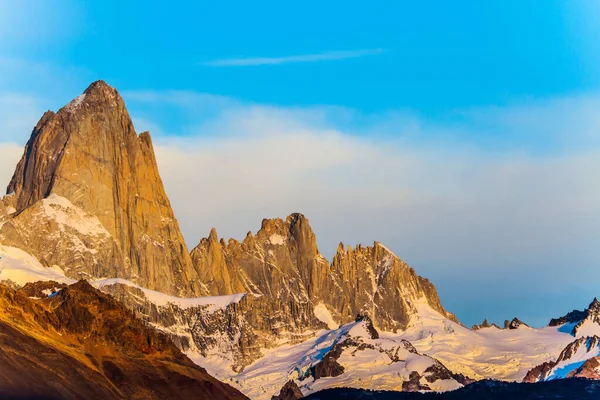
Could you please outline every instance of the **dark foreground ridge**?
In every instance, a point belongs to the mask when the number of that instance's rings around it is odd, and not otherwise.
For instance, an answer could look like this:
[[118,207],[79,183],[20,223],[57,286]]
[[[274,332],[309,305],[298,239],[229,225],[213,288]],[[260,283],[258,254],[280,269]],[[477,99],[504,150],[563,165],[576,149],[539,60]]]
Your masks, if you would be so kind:
[[428,400],[538,400],[560,399],[565,400],[596,400],[600,398],[600,382],[586,379],[565,379],[531,384],[527,383],[512,383],[487,380],[474,383],[455,391],[436,394],[432,393],[413,393],[386,391],[373,391],[358,389],[330,389],[315,393],[305,398],[312,400]]
[[239,391],[215,379],[185,356],[166,336],[147,326],[122,304],[82,280],[70,286],[65,287],[49,298],[30,298],[31,292],[36,293],[39,288],[31,284],[18,291],[0,284],[0,398],[5,399],[217,399],[247,399]]

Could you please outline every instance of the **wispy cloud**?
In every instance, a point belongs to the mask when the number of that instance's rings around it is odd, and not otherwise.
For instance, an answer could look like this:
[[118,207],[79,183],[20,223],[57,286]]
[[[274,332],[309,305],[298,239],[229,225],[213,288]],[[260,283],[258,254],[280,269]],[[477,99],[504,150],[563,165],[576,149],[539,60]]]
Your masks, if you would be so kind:
[[335,51],[313,54],[295,55],[279,57],[260,57],[238,58],[214,60],[200,63],[199,65],[221,67],[248,66],[272,65],[294,63],[304,63],[324,61],[339,60],[369,56],[378,55],[388,51],[385,49],[377,48],[375,49],[366,49],[346,51]]

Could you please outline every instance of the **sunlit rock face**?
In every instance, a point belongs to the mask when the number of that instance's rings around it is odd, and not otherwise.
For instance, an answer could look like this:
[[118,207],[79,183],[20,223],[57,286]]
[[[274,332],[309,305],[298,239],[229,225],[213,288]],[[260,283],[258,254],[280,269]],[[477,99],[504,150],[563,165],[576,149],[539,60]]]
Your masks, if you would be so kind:
[[72,278],[116,277],[127,278],[143,286],[171,294],[188,295],[207,294],[204,286],[199,282],[158,172],[151,140],[148,132],[137,135],[122,98],[116,90],[99,80],[91,85],[79,96],[57,112],[46,112],[34,129],[8,188],[3,207],[5,215],[0,223],[0,238],[3,242],[27,249],[45,265],[61,265]]
[[334,323],[338,325],[352,321],[360,314],[369,314],[376,326],[385,330],[394,331],[405,328],[416,309],[414,304],[418,299],[425,298],[431,307],[451,319],[457,320],[442,307],[435,288],[428,280],[417,275],[414,270],[378,242],[371,246],[344,247],[341,243],[331,265],[322,255],[316,244],[316,238],[306,217],[301,214],[292,214],[285,219],[264,219],[260,231],[253,235],[249,232],[242,242],[231,239],[227,242],[219,240],[215,229],[192,250],[192,260],[200,277],[214,295],[244,292],[267,297],[274,301],[282,303],[292,303],[312,314],[315,307],[322,304],[331,315]]

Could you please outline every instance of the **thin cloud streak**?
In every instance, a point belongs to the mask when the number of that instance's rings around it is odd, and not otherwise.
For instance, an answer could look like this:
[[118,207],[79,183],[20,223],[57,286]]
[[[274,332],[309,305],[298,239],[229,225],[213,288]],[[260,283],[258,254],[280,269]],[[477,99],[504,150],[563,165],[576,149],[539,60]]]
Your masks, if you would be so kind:
[[324,61],[341,60],[369,56],[378,55],[386,52],[386,49],[377,48],[375,49],[367,49],[348,51],[334,51],[315,54],[296,55],[280,57],[263,57],[245,58],[223,59],[204,62],[199,64],[204,66],[223,67],[248,66],[274,65],[294,63],[306,63]]

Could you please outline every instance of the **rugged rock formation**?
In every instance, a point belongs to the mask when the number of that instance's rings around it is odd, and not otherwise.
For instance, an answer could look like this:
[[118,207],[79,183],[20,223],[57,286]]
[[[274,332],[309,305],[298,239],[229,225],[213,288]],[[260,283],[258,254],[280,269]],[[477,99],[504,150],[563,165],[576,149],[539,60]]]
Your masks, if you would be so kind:
[[183,309],[174,304],[158,306],[145,297],[141,290],[118,284],[102,286],[102,290],[111,294],[125,304],[139,316],[165,333],[184,351],[192,350],[204,357],[215,357],[225,360],[233,371],[239,372],[254,361],[262,357],[264,350],[282,344],[296,344],[313,337],[316,333],[305,328],[312,326],[326,328],[312,313],[307,314],[293,303],[288,304],[271,301],[268,297],[249,295],[222,308],[194,307]]
[[307,315],[312,314],[316,305],[323,304],[338,325],[352,321],[357,314],[368,313],[377,327],[392,331],[405,328],[416,309],[416,302],[422,298],[434,309],[456,322],[455,317],[442,308],[434,286],[426,279],[419,277],[414,270],[379,243],[375,242],[374,246],[350,248],[346,249],[340,245],[331,265],[319,252],[314,234],[306,217],[300,214],[293,214],[284,219],[265,219],[256,235],[249,233],[241,243],[232,239],[227,242],[218,238],[215,230],[192,251],[192,259],[200,277],[208,286],[212,294],[217,295],[244,292],[267,297],[280,305],[292,302]]
[[341,242],[331,265],[332,275],[337,278],[334,282],[335,287],[331,289],[325,303],[338,313],[342,323],[351,321],[356,314],[367,313],[372,319],[375,326],[383,330],[395,332],[406,328],[411,318],[417,311],[416,305],[421,298],[432,308],[449,319],[457,322],[455,316],[444,309],[441,304],[434,285],[428,280],[417,275],[415,271],[379,242],[375,242],[373,246],[357,246],[353,249],[349,246],[346,250]]
[[[330,384],[332,378],[339,377],[339,382],[346,382],[352,386],[360,384],[361,380],[371,376],[376,377],[380,374],[387,374],[398,378],[397,383],[393,386],[407,392],[420,391],[439,390],[443,386],[442,382],[449,385],[446,389],[451,388],[455,389],[461,386],[456,377],[465,380],[469,378],[452,374],[439,360],[419,353],[410,342],[403,340],[398,341],[387,338],[379,338],[379,334],[374,328],[368,317],[358,317],[355,323],[346,325],[345,329],[341,327],[342,335],[334,340],[330,350],[322,356],[321,360],[310,367],[305,375],[299,377],[303,382],[311,379],[315,381],[324,378],[328,378]],[[383,372],[377,369],[385,365]],[[362,363],[368,365],[356,365]],[[306,386],[311,387],[309,382]]]
[[529,325],[528,325],[517,318],[515,318],[517,317],[513,318],[507,326],[508,329],[517,329],[522,326],[527,327],[529,327]]
[[16,291],[0,284],[0,371],[2,378],[0,398],[33,398],[56,399],[76,398],[97,399],[180,399],[199,398],[242,399],[246,397],[236,390],[214,379],[180,352],[165,336],[148,327],[119,302],[95,289],[83,280],[46,299],[31,299],[27,289]]
[[302,393],[296,383],[292,379],[283,386],[278,396],[273,396],[271,400],[296,400],[301,399],[304,397]]
[[600,342],[600,337],[594,335],[590,337],[581,337],[566,346],[555,361],[550,361],[542,364],[534,368],[527,373],[523,381],[531,383],[556,378],[564,378],[569,376],[569,372],[564,371],[570,371],[572,377],[577,373],[573,367],[581,365],[581,360],[595,358],[600,352],[599,344]]
[[495,323],[490,324],[486,319],[479,325],[476,324],[471,327],[472,330],[478,330],[484,328],[488,328],[493,327],[499,329],[517,329],[521,326],[529,327],[530,326],[521,321],[517,318],[513,318],[512,320],[505,320],[502,328]]
[[476,324],[472,325],[471,329],[474,330],[478,330],[482,328],[488,328],[493,325],[490,325],[486,318],[485,318],[482,323],[478,325]]
[[67,275],[74,278],[87,277],[120,277],[129,279],[143,286],[171,294],[186,295],[206,294],[204,286],[199,282],[159,175],[149,133],[137,135],[123,101],[117,91],[101,80],[89,86],[83,94],[55,113],[50,111],[46,112],[34,129],[8,188],[0,214],[0,240],[5,244],[26,249],[47,266],[58,265],[64,268]]
[[456,322],[455,317],[442,308],[434,286],[427,280],[418,276],[414,270],[379,243],[370,246],[345,249],[341,244],[331,264],[319,252],[315,236],[306,217],[296,213],[283,219],[264,219],[260,231],[253,235],[250,231],[242,242],[219,239],[215,229],[191,251],[192,260],[201,280],[205,282],[213,295],[221,295],[242,292],[251,294],[221,317],[221,322],[214,322],[215,314],[208,320],[199,319],[194,328],[194,337],[203,338],[203,343],[199,344],[203,354],[209,352],[211,337],[215,343],[223,343],[222,337],[237,338],[239,353],[236,357],[236,371],[260,357],[261,349],[269,348],[275,343],[294,343],[307,338],[306,333],[328,327],[332,329],[342,324],[354,321],[356,315],[369,315],[376,327],[389,331],[403,330],[417,312],[417,302],[423,302]]
[[575,370],[570,372],[567,376],[567,378],[583,378],[587,379],[600,380],[600,357],[594,357],[585,361],[580,367]]
[[575,310],[566,314],[565,316],[551,319],[549,326],[558,326],[566,324],[575,324],[570,333],[576,337],[588,334],[587,331],[600,331],[600,303],[595,297],[588,307],[588,308],[583,311]]

